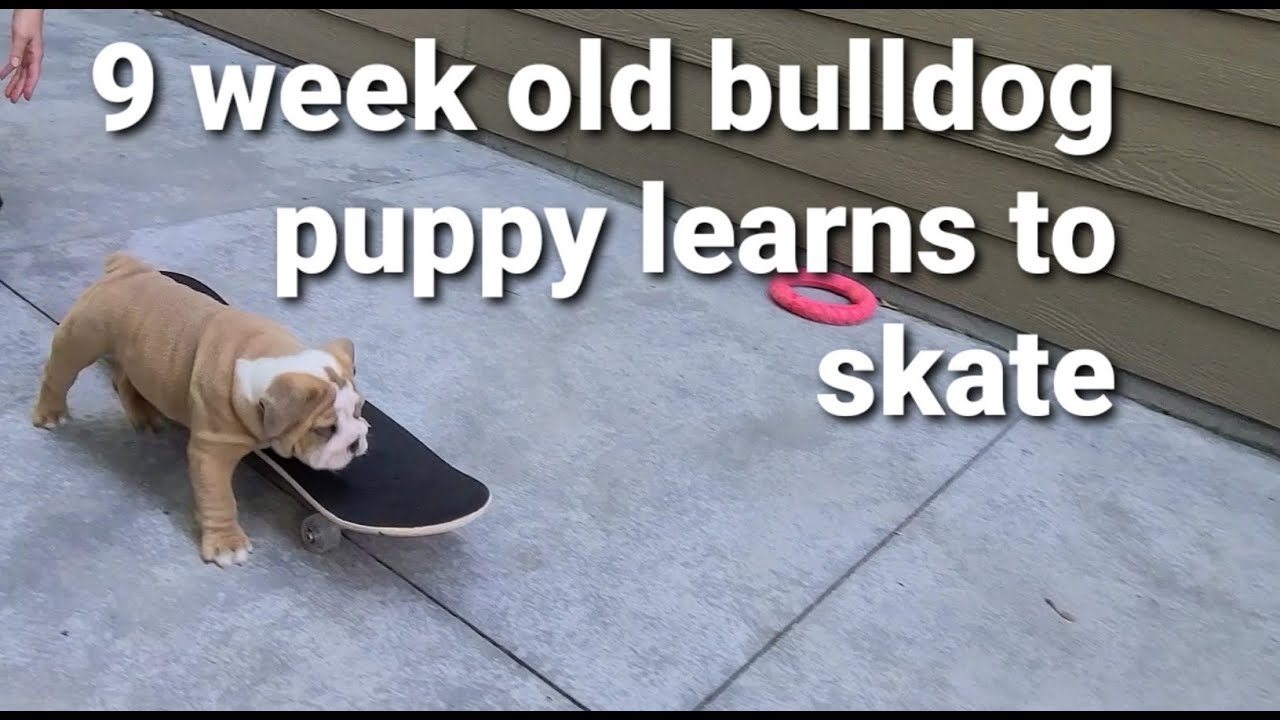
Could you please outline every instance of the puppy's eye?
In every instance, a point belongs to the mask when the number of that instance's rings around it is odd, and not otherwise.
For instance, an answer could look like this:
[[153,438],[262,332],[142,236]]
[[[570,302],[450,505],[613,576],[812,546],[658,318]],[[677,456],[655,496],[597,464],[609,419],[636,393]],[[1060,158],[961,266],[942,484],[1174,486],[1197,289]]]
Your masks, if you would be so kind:
[[327,439],[333,436],[337,429],[336,425],[323,426],[314,428],[315,433],[322,438]]

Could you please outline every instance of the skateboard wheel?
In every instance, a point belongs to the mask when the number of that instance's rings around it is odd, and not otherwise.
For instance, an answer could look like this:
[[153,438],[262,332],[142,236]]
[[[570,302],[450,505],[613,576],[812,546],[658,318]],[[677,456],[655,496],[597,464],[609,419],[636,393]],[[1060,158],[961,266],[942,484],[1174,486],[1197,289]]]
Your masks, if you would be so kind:
[[317,553],[325,553],[331,551],[340,544],[342,537],[341,528],[331,522],[321,514],[317,513],[305,518],[301,525],[301,537],[307,549]]

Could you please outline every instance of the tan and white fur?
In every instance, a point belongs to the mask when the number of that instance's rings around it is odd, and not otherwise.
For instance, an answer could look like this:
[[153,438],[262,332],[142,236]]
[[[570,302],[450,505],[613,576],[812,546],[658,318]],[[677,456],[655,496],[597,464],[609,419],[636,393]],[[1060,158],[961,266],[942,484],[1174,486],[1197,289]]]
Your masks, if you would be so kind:
[[248,453],[267,448],[317,469],[339,470],[367,451],[369,424],[360,416],[364,401],[355,384],[355,348],[348,338],[336,338],[318,347],[305,345],[279,323],[249,312],[224,305],[165,276],[147,264],[120,250],[107,257],[103,274],[81,294],[55,331],[33,409],[32,424],[49,429],[68,419],[67,394],[82,370],[105,356],[111,360],[114,388],[127,417],[136,429],[160,429],[166,418],[189,429],[188,470],[193,489],[201,559],[224,567],[245,562],[253,546],[240,525],[231,479],[236,466]]

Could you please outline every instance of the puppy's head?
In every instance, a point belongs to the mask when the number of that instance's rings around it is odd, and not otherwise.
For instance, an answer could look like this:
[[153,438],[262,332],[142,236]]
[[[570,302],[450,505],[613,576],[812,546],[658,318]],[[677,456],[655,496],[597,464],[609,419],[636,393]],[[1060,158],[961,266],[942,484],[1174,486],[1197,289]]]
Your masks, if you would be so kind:
[[[292,457],[313,468],[324,470],[342,470],[353,460],[367,452],[369,423],[361,417],[364,401],[354,383],[351,346],[349,341],[336,341],[325,348],[339,360],[340,372],[326,367],[324,379],[308,372],[293,371],[281,373],[274,378],[261,396],[258,404],[264,434],[275,451],[284,457]],[[337,349],[347,350],[341,355]]]

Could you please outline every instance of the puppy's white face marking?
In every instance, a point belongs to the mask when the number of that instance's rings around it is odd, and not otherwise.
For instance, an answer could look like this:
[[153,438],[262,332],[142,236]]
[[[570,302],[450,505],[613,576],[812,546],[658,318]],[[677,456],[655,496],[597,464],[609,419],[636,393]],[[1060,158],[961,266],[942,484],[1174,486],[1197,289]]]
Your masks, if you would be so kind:
[[367,452],[367,435],[370,424],[359,415],[364,402],[350,382],[339,387],[335,397],[333,407],[336,420],[332,427],[314,429],[322,437],[328,436],[324,443],[316,446],[299,459],[315,469],[340,470],[356,458]]
[[[297,458],[305,464],[316,469],[340,471],[353,460],[367,452],[369,423],[360,416],[364,401],[351,381],[336,386],[333,408],[335,421],[332,426],[310,428],[316,440],[308,451]],[[330,353],[316,349],[307,349],[289,356],[237,360],[235,371],[237,388],[250,402],[257,403],[278,375],[289,372],[309,374],[330,383],[329,369],[336,375],[341,373],[339,363]]]

